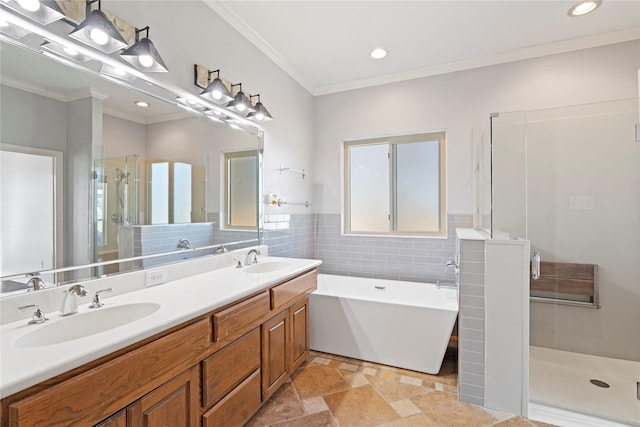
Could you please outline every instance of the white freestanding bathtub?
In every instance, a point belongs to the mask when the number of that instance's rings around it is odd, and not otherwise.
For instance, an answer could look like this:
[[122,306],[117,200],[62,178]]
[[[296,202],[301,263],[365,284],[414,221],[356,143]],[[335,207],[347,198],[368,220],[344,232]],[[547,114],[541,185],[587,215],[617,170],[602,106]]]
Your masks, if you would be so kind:
[[457,289],[428,283],[406,282],[322,274],[318,276],[318,289],[310,295],[310,348],[315,350],[433,374],[438,374],[458,313],[458,300]]

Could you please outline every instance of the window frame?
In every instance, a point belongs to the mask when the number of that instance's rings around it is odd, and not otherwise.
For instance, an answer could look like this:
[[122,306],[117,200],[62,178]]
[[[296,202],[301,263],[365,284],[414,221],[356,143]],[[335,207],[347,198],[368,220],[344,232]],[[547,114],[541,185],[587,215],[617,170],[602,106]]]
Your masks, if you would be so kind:
[[231,158],[255,157],[257,169],[256,172],[256,187],[258,198],[260,194],[260,170],[261,154],[260,150],[251,149],[249,150],[239,150],[222,152],[222,158],[223,164],[222,168],[223,178],[221,181],[223,185],[223,202],[222,211],[224,219],[221,218],[221,229],[231,231],[253,231],[260,226],[259,200],[256,204],[256,224],[252,226],[241,226],[231,224],[230,202],[231,194],[231,187],[229,166]]
[[[446,130],[438,130],[402,135],[343,141],[343,217],[342,226],[344,235],[363,236],[396,237],[424,237],[447,238],[446,193]],[[438,230],[431,232],[411,232],[394,230],[397,214],[395,184],[396,169],[395,152],[394,146],[400,144],[433,141],[438,141],[439,164],[438,201]],[[389,146],[389,202],[390,210],[388,219],[389,225],[387,232],[369,231],[355,231],[351,230],[350,158],[348,149],[354,146],[375,145],[385,144]]]

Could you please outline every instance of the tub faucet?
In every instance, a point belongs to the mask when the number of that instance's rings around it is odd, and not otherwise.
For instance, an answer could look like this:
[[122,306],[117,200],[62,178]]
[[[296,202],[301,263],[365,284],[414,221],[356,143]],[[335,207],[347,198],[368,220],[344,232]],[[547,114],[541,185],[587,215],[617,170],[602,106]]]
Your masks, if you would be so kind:
[[77,296],[86,296],[87,292],[85,288],[81,285],[77,284],[72,286],[65,292],[65,296],[60,310],[60,315],[65,316],[77,313],[78,309],[77,300]]
[[177,244],[177,249],[180,250],[184,250],[191,249],[191,247],[190,243],[188,239],[180,239]]
[[260,251],[256,249],[250,249],[252,250],[248,251],[245,260],[245,265],[255,264],[259,262],[258,261],[257,256],[260,255]]

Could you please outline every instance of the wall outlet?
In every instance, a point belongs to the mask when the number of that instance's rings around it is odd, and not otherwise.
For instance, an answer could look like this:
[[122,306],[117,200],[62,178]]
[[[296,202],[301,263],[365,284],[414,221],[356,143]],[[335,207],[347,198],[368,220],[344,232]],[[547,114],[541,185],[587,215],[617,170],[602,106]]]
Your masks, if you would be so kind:
[[145,287],[149,287],[162,284],[166,282],[166,270],[162,269],[163,270],[155,270],[147,271],[146,274]]

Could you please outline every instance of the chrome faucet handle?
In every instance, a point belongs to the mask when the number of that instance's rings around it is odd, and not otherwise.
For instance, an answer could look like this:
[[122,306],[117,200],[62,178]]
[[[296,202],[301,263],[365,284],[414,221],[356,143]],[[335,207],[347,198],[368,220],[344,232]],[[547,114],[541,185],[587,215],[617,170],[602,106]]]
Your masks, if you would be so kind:
[[32,318],[28,323],[29,324],[39,324],[43,323],[48,320],[49,320],[44,314],[41,310],[38,304],[31,304],[29,305],[21,306],[16,308],[20,311],[23,311],[29,308],[35,308]]
[[93,298],[92,302],[88,308],[93,309],[101,307],[105,304],[100,301],[99,293],[100,294],[106,292],[112,292],[112,288],[105,288],[107,289],[97,290]]

